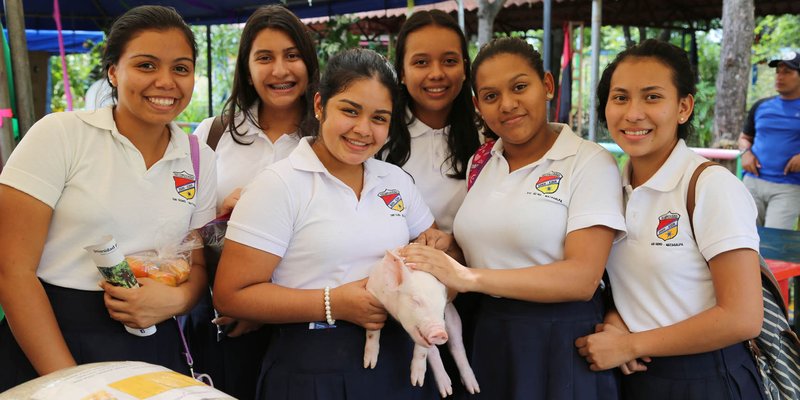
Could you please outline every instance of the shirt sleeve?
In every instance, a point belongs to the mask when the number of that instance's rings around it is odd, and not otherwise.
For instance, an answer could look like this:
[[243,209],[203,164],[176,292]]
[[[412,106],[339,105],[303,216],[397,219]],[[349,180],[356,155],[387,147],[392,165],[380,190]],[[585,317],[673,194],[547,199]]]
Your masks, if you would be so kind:
[[216,157],[215,153],[206,144],[200,143],[200,174],[198,186],[198,191],[199,197],[196,203],[196,210],[192,215],[190,229],[197,229],[203,226],[215,218],[216,214],[216,191],[217,193]]
[[61,113],[48,115],[33,125],[12,153],[0,176],[0,183],[10,186],[31,196],[53,208],[55,207],[70,176],[71,162],[74,158],[75,146],[79,139],[69,141],[65,140],[65,131],[64,120],[72,115]]
[[198,137],[199,142],[203,143],[207,143],[210,130],[212,124],[215,118],[216,117],[207,118],[200,122],[193,132],[193,134]]
[[[594,154],[589,155],[585,162],[579,162],[572,174],[574,178],[571,187],[572,193],[569,205],[567,227],[567,233],[577,230],[597,225],[602,225],[616,230],[622,234],[626,231],[623,215],[622,190],[620,172],[615,160],[609,152],[601,148],[597,148]],[[588,142],[581,145],[586,146]]]
[[757,210],[752,197],[742,182],[734,174],[717,167],[708,169],[702,173],[697,182],[695,207],[693,219],[695,237],[699,250],[707,261],[718,255],[726,251],[744,248],[759,250],[759,240],[756,226]]
[[282,257],[284,256],[292,237],[295,223],[296,207],[293,200],[293,195],[288,186],[276,170],[271,168],[263,171],[249,184],[243,190],[241,196],[231,216],[226,234],[227,239]]
[[742,132],[748,136],[755,137],[756,135],[755,118],[756,112],[759,107],[764,101],[769,100],[766,98],[757,101],[751,108],[748,113]]
[[407,221],[410,235],[410,239],[415,239],[423,232],[432,226],[434,222],[434,218],[430,209],[424,201],[422,194],[409,177],[408,182],[408,188],[407,193],[409,194],[408,199],[404,198],[404,202],[408,200],[408,206]]

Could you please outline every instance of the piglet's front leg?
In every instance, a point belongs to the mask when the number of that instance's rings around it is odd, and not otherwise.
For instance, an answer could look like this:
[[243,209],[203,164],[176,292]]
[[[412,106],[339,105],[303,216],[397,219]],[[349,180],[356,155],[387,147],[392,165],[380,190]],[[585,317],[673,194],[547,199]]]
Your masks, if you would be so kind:
[[411,381],[412,385],[418,386],[422,387],[424,383],[426,368],[427,370],[426,363],[429,349],[415,343],[413,353],[413,357],[411,363]]
[[434,345],[429,348],[428,353],[428,364],[429,364],[436,382],[438,390],[443,398],[453,394],[452,382],[444,367],[438,348]]
[[380,346],[379,342],[380,334],[380,330],[366,330],[366,338],[364,354],[364,368],[369,368],[374,369],[377,364],[378,355]]
[[479,393],[480,389],[472,369],[468,361],[463,341],[462,326],[460,317],[455,307],[452,303],[448,303],[445,308],[445,314],[444,312],[446,330],[449,338],[447,345],[456,364],[460,374],[461,380],[466,390],[471,394]]

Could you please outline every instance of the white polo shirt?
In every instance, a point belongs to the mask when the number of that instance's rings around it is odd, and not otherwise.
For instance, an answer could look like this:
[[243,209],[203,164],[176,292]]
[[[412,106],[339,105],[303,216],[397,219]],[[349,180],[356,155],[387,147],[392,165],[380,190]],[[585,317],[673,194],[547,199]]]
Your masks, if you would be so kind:
[[715,294],[707,261],[721,253],[740,248],[759,249],[759,240],[755,223],[757,212],[753,199],[745,187],[734,175],[720,167],[710,167],[703,172],[697,181],[695,210],[693,219],[696,241],[692,234],[686,207],[689,180],[696,167],[707,160],[690,150],[681,139],[655,175],[642,185],[632,190],[630,183],[630,165],[626,165],[623,174],[626,208],[627,237],[614,245],[607,265],[616,307],[631,331],[638,332],[671,325],[689,318],[716,305]]
[[103,235],[113,234],[122,252],[126,254],[155,248],[169,231],[183,232],[201,227],[215,217],[216,174],[213,151],[201,143],[199,185],[195,179],[187,134],[174,124],[170,125],[171,137],[163,158],[147,169],[140,151],[117,130],[110,106],[96,110],[49,114],[35,124],[17,147],[0,175],[0,183],[13,187],[32,196],[54,209],[37,274],[44,282],[68,288],[97,291],[101,275],[83,247],[92,244]]
[[558,134],[556,141],[541,159],[510,173],[508,164],[503,155],[503,139],[497,140],[491,151],[492,156],[488,161],[467,195],[455,218],[454,234],[464,253],[469,266],[478,268],[513,269],[547,264],[564,259],[564,241],[569,232],[597,225],[606,226],[624,233],[625,225],[622,214],[622,197],[619,170],[612,155],[595,143],[579,138],[564,124],[549,124]]
[[398,167],[375,159],[365,161],[364,186],[359,200],[348,186],[330,174],[319,160],[310,145],[313,138],[303,138],[289,157],[270,166],[246,186],[229,222],[226,238],[282,257],[272,276],[272,282],[285,287],[307,289],[329,286],[334,287],[367,277],[372,265],[383,257],[385,250],[405,245],[433,224],[433,217],[413,183],[411,177]]
[[[293,151],[299,141],[299,135],[295,132],[282,135],[274,144],[260,128],[251,122],[242,112],[235,116],[235,122],[239,133],[243,133],[244,137],[237,137],[240,141],[251,144],[243,145],[234,141],[229,131],[224,131],[215,150],[217,157],[217,173],[218,177],[217,192],[217,207],[219,207],[228,195],[237,188],[243,187],[267,166],[285,158]],[[193,134],[197,135],[201,142],[207,142],[209,133],[214,117],[204,120],[198,125]],[[253,116],[257,118],[258,114],[259,103],[257,102],[250,110]]]
[[447,175],[453,172],[450,160],[446,160],[448,155],[447,137],[450,127],[448,126],[442,129],[432,129],[417,118],[408,127],[411,139],[409,160],[401,167],[411,174],[425,201],[431,209],[439,229],[448,232],[452,232],[453,219],[467,192],[466,180],[452,178]]

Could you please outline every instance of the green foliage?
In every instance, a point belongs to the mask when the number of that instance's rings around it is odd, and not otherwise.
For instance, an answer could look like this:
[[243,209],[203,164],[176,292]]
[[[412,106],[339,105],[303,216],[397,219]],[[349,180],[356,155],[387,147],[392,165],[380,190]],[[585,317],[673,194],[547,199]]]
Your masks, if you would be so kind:
[[[228,99],[233,82],[235,66],[242,26],[237,24],[211,26],[211,64],[212,70],[211,74],[212,90],[211,100],[213,107],[213,115],[218,115],[222,113],[224,103]],[[195,85],[190,105],[177,117],[178,121],[199,123],[202,119],[209,117],[208,69],[207,44],[206,26],[192,26],[198,46],[198,55],[195,68]]]
[[762,62],[767,61],[779,55],[782,49],[792,48],[795,49],[800,49],[800,15],[794,15],[787,14],[783,15],[770,15],[758,18],[756,21],[754,46],[753,47],[753,62]]
[[320,37],[317,49],[321,72],[325,70],[325,66],[330,57],[342,50],[357,47],[359,46],[360,37],[350,32],[350,26],[358,20],[342,16],[333,16],[326,24],[326,30]]
[[698,46],[698,73],[700,80],[715,83],[718,72],[721,47],[721,34],[719,30],[710,32],[696,31]]
[[[89,87],[93,82],[102,77],[102,67],[101,62],[103,42],[96,44],[88,40],[83,46],[91,49],[90,52],[82,54],[70,54],[66,55],[67,65],[67,70],[73,102],[73,109],[77,110],[84,107],[84,96]],[[51,109],[53,112],[66,110],[67,106],[61,59],[59,56],[52,56],[50,65],[52,88]]]
[[697,92],[695,97],[694,116],[693,122],[695,129],[695,133],[687,139],[689,145],[695,147],[706,147],[712,144],[713,140],[713,134],[712,130],[714,117],[714,108],[716,92],[715,81],[701,80],[697,85]]

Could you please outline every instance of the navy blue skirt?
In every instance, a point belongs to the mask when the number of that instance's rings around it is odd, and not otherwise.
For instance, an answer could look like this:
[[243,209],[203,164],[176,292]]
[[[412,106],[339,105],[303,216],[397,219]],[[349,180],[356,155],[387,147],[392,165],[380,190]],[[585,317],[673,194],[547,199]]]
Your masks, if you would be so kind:
[[593,373],[584,358],[579,355],[574,343],[577,338],[594,332],[595,325],[601,322],[604,314],[603,302],[598,291],[591,301],[547,304],[483,296],[477,313],[472,356],[472,365],[482,393],[472,397],[481,399],[530,400],[614,400],[620,399],[618,373],[614,370]]
[[623,398],[627,400],[756,400],[763,399],[762,382],[751,353],[741,342],[720,350],[692,355],[653,358],[647,365],[648,371],[635,373],[622,378],[622,388]]
[[212,378],[215,388],[224,392],[238,399],[254,399],[260,368],[268,344],[271,331],[271,327],[266,325],[255,331],[233,338],[222,335],[219,341],[217,326],[210,322],[214,315],[210,293],[206,290],[206,294],[194,308],[188,316],[185,330],[194,361],[194,372],[207,374]]
[[[78,364],[109,361],[141,361],[163,366],[184,374],[189,375],[188,367],[182,354],[183,349],[176,321],[169,319],[157,325],[157,333],[147,337],[138,337],[128,333],[120,322],[111,319],[104,304],[102,291],[85,291],[59,287],[42,282],[51,304],[61,332],[72,355]],[[18,345],[11,332],[6,319],[0,325],[0,386],[1,392],[39,376]]]
[[273,332],[260,374],[258,394],[258,399],[273,400],[410,400],[439,398],[434,379],[428,367],[423,387],[411,386],[410,368],[414,343],[397,322],[389,319],[381,331],[380,342],[380,351],[375,369],[363,368],[365,333],[364,328],[339,320],[336,328],[310,330],[308,323],[279,325],[273,326]]

